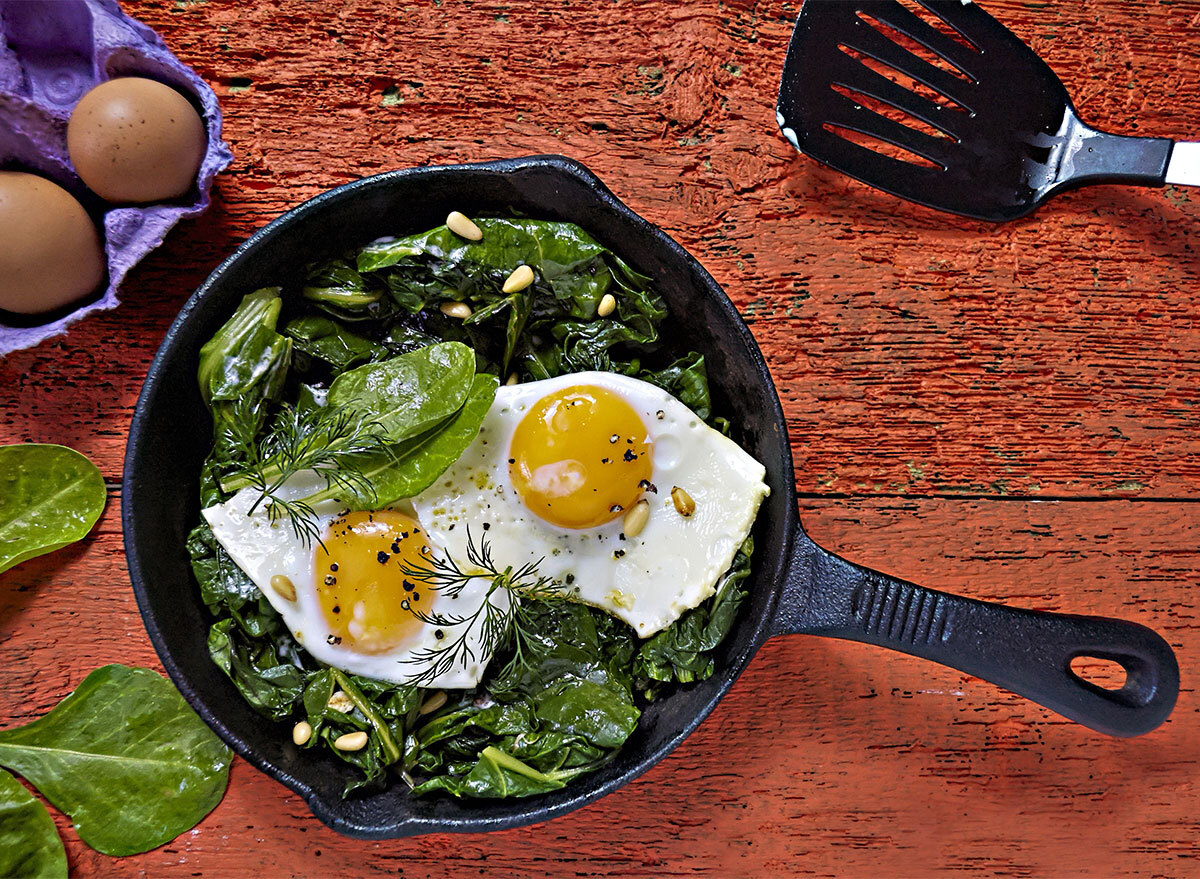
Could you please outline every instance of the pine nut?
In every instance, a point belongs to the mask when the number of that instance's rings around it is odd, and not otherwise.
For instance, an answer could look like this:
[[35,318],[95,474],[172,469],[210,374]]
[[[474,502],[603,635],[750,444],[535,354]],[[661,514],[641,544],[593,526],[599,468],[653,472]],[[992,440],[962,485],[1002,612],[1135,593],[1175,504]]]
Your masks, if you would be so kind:
[[482,239],[482,232],[472,220],[459,211],[451,211],[447,217],[445,224],[450,231],[459,236],[471,241],[478,241]]
[[441,303],[440,309],[443,314],[451,318],[464,319],[470,317],[473,313],[471,308],[466,302],[452,301]]
[[311,725],[305,721],[301,721],[295,724],[292,733],[292,741],[298,746],[303,746],[310,740],[313,730]]
[[436,711],[445,705],[448,699],[447,694],[443,691],[438,691],[421,703],[419,710],[419,715],[425,715]]
[[508,377],[505,383],[506,386],[513,386],[518,384],[518,377],[516,372],[512,372]]
[[527,288],[533,283],[535,277],[532,269],[526,265],[520,265],[509,276],[503,284],[502,291],[507,294],[518,292]]
[[338,690],[333,693],[329,699],[327,705],[331,709],[347,715],[354,710],[355,704],[345,692]]
[[623,524],[623,532],[626,537],[636,537],[641,533],[648,521],[650,510],[648,501],[640,498],[630,509],[625,516]]
[[597,311],[598,316],[602,317],[606,317],[614,312],[616,307],[616,298],[611,294],[605,294],[602,298],[598,306]]
[[295,587],[291,580],[286,576],[281,574],[271,576],[270,583],[271,588],[279,595],[288,601],[295,602],[297,595]]
[[682,488],[676,486],[671,489],[671,497],[674,505],[678,513],[685,518],[690,516],[694,513],[696,504],[692,497]]
[[333,744],[336,749],[344,751],[357,751],[362,749],[368,743],[368,734],[363,731],[355,732],[344,734],[335,739]]

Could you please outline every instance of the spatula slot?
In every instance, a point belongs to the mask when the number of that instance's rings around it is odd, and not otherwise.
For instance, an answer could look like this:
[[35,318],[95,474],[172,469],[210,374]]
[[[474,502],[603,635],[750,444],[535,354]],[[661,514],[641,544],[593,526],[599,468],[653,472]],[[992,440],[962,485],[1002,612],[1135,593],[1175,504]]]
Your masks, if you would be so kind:
[[857,18],[908,52],[935,67],[962,80],[969,82],[973,79],[970,74],[947,58],[937,53],[921,42],[890,24],[870,14],[858,11]]
[[847,45],[839,44],[838,47],[840,51],[877,74],[889,80],[904,89],[913,93],[935,105],[957,111],[970,112],[965,106],[952,98],[916,79],[901,70]]
[[963,31],[939,11],[940,7],[936,8],[931,4],[922,2],[918,0],[898,0],[899,4],[905,7],[915,15],[948,38],[953,40],[969,50],[976,52],[980,51],[979,46]]
[[957,140],[953,135],[912,115],[907,111],[884,100],[841,84],[835,83],[831,85],[833,91],[852,101],[856,104],[877,114],[930,136],[943,138],[953,141]]
[[821,127],[829,133],[862,148],[901,162],[919,167],[936,170],[945,170],[944,166],[908,149],[877,137],[870,133],[825,122]]

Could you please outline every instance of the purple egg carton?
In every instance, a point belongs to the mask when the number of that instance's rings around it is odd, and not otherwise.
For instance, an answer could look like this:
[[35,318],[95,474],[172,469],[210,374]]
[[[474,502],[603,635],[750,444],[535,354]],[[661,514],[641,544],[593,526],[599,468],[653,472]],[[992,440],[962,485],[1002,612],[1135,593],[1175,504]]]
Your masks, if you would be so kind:
[[[54,180],[80,199],[94,217],[103,214],[103,232],[109,283],[102,296],[51,322],[34,326],[9,326],[0,317],[0,357],[66,331],[67,326],[90,312],[116,307],[118,287],[130,269],[159,244],[179,220],[199,214],[209,207],[212,179],[233,160],[231,152],[221,138],[221,115],[215,93],[188,67],[180,62],[151,28],[124,15],[113,0],[0,0],[0,169],[36,172]],[[111,207],[90,193],[74,171],[67,153],[66,130],[71,111],[81,96],[97,83],[120,76],[144,76],[167,84],[189,96],[202,112],[209,140],[193,191],[169,203],[134,207]]]

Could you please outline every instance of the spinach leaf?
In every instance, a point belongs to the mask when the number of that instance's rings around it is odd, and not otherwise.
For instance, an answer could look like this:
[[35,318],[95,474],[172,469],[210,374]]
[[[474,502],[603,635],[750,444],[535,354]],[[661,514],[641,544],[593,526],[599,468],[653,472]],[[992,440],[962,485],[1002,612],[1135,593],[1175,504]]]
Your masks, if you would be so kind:
[[0,573],[36,556],[48,553],[84,538],[95,524],[105,506],[106,490],[102,476],[94,464],[80,453],[60,445],[44,444],[0,445]]
[[[314,732],[305,747],[324,745],[343,760],[358,767],[364,774],[347,782],[345,793],[364,787],[373,787],[383,780],[386,768],[401,761],[407,727],[417,718],[421,691],[415,687],[395,685],[347,674],[337,669],[326,668],[312,676],[303,694],[303,707]],[[364,730],[369,736],[367,746],[357,751],[342,751],[331,745],[342,734]],[[354,708],[344,712],[330,705],[331,698],[338,690],[346,695]]]
[[306,283],[302,290],[302,297],[326,313],[341,320],[352,322],[371,321],[387,321],[395,312],[395,305],[385,297],[383,286],[366,278],[345,260],[335,259],[322,262],[309,267]]
[[246,602],[257,599],[261,594],[252,580],[232,559],[216,539],[208,522],[202,518],[200,524],[190,533],[186,544],[193,572],[200,586],[201,598],[209,608],[223,604],[234,610],[241,608]]
[[293,339],[295,348],[310,356],[324,361],[340,372],[364,362],[382,360],[390,354],[386,347],[355,333],[329,318],[318,315],[306,315],[289,321],[284,328],[284,334]]
[[[504,314],[503,348],[495,355],[505,373],[515,359],[533,358],[532,374],[537,378],[581,368],[599,368],[597,354],[618,343],[649,344],[658,339],[655,327],[666,315],[662,301],[651,289],[649,279],[637,273],[576,225],[558,222],[512,218],[476,220],[484,236],[478,243],[461,239],[443,226],[420,234],[372,244],[358,251],[356,267],[363,286],[378,276],[396,303],[413,314],[429,305],[449,300],[468,300],[475,306],[475,313],[461,325],[475,349],[488,352],[494,347],[485,328]],[[595,323],[609,328],[604,338],[586,345],[563,365],[545,366],[543,358],[559,359],[564,353],[537,352],[530,338],[549,334],[565,320],[578,332]],[[535,284],[523,291],[505,295],[502,289],[505,279],[521,263],[535,269]],[[616,319],[597,319],[597,307],[608,292],[620,295]],[[579,340],[559,335],[559,341],[573,349]]]
[[477,762],[462,774],[435,777],[415,787],[411,794],[417,796],[441,790],[460,797],[496,798],[529,796],[560,789],[572,778],[582,773],[582,769],[542,772],[495,746],[489,745],[480,750]]
[[[243,697],[256,711],[272,719],[281,720],[290,716],[304,689],[305,675],[303,670],[285,659],[281,659],[270,639],[240,636],[248,635],[244,628],[235,627],[236,619],[224,619],[214,624],[210,629],[207,641],[209,653],[216,664],[224,670]],[[285,628],[280,634],[290,638]]]
[[34,879],[66,879],[68,874],[65,850],[54,823],[44,805],[34,797],[10,774],[0,770],[0,876]]
[[389,505],[400,499],[412,497],[427,488],[460,457],[477,435],[498,388],[498,379],[491,375],[476,375],[471,382],[465,401],[458,411],[424,433],[385,451],[355,458],[352,464],[366,480],[361,487],[356,483],[332,486],[308,499],[313,503],[333,497],[355,509],[370,509]]
[[47,715],[22,727],[0,731],[0,763],[26,777],[48,800],[72,818],[83,841],[104,854],[122,856],[156,848],[194,826],[218,804],[226,788],[231,752],[200,720],[170,683],[150,670],[111,665],[96,670]]
[[368,364],[340,374],[330,386],[326,406],[334,410],[342,408],[354,410],[362,420],[377,425],[388,442],[398,442],[422,433],[458,411],[467,398],[475,372],[475,355],[471,349],[459,342],[446,342],[433,345],[377,363]]
[[629,669],[635,648],[629,627],[590,607],[562,601],[530,602],[527,608],[529,637],[523,641],[520,661],[516,661],[513,647],[493,660],[493,669],[481,687],[485,697],[449,706],[417,730],[416,768],[429,777],[414,789],[414,795],[440,790],[459,796],[488,797],[525,796],[557,789],[573,777],[601,766],[635,729],[640,713],[634,703]]
[[695,413],[702,421],[709,422],[712,415],[711,399],[703,355],[693,352],[680,358],[661,370],[644,370],[637,375],[639,379],[652,383],[676,397]]
[[636,726],[640,711],[623,697],[621,690],[605,687],[588,680],[575,681],[559,681],[540,693],[535,700],[535,713],[538,720],[557,732],[577,736],[600,748],[617,748],[628,738]]
[[292,342],[275,331],[282,304],[278,288],[264,288],[245,296],[232,317],[201,349],[198,377],[201,394],[213,415],[215,443],[219,452],[226,452],[233,443],[232,435],[254,436],[267,417],[267,404],[279,398],[291,362]]
[[653,682],[689,682],[707,679],[714,671],[713,653],[729,633],[747,593],[741,583],[749,576],[754,537],[748,536],[739,549],[729,570],[717,586],[718,592],[712,599],[689,611],[665,629],[642,644],[634,663],[635,675],[648,680],[645,689],[648,697],[653,698],[662,688]]

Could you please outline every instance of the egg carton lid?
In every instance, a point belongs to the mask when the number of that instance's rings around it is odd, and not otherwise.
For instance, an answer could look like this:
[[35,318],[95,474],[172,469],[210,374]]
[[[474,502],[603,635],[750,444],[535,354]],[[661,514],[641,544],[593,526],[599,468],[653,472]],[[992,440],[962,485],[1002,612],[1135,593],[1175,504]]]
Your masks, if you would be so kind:
[[[182,219],[198,215],[208,209],[213,178],[232,161],[232,153],[221,137],[221,115],[216,95],[204,81],[169,50],[154,30],[124,14],[114,0],[0,0],[0,169],[34,172],[57,182],[81,201],[93,217],[101,217],[107,268],[107,286],[101,295],[59,318],[32,326],[10,326],[0,319],[0,357],[65,332],[68,326],[91,312],[115,308],[120,285],[131,268],[163,241],[168,231]],[[82,95],[101,81],[123,76],[143,76],[172,86],[191,99],[205,123],[208,144],[192,192],[169,203],[140,206],[109,206],[89,192],[72,168],[67,154],[66,130],[71,111]]]

